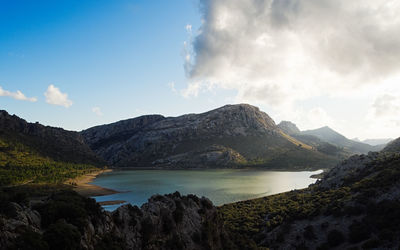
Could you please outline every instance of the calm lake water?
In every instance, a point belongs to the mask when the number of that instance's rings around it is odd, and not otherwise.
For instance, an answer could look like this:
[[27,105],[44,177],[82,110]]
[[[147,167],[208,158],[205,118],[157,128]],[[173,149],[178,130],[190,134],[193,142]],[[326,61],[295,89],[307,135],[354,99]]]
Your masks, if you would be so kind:
[[[223,170],[130,170],[116,171],[105,173],[97,177],[92,183],[93,184],[123,192],[121,193],[105,196],[93,197],[98,201],[123,200],[134,205],[140,206],[148,200],[153,194],[166,194],[178,191],[182,194],[194,194],[207,197],[216,205],[220,205],[233,202],[255,198],[306,187],[317,180],[310,178],[311,174],[316,174],[323,171],[284,172],[280,171],[240,170],[225,169]],[[113,210],[121,205],[113,205],[103,207],[107,210]]]

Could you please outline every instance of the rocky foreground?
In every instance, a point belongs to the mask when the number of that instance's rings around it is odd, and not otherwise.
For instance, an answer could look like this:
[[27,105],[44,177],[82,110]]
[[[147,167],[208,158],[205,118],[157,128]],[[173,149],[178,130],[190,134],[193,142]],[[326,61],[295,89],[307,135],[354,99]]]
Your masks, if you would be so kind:
[[155,249],[235,249],[229,235],[225,230],[221,218],[216,209],[208,199],[194,196],[182,196],[178,193],[163,196],[156,195],[140,208],[129,205],[123,206],[111,213],[103,211],[94,200],[82,197],[71,191],[59,190],[53,190],[51,195],[40,197],[38,192],[26,200],[18,191],[8,197],[2,192],[2,201],[0,209],[0,249]]

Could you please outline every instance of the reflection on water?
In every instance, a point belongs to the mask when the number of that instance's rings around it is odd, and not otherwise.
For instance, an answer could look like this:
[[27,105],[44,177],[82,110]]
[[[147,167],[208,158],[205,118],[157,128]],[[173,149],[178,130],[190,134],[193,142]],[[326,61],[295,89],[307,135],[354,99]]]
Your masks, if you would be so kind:
[[[93,184],[123,192],[107,196],[93,197],[98,201],[124,200],[134,205],[141,205],[146,202],[148,198],[155,194],[164,194],[171,193],[178,191],[182,194],[194,194],[207,197],[216,205],[220,205],[237,201],[255,198],[287,191],[304,188],[316,181],[309,177],[322,171],[285,172],[275,171],[247,170],[237,170],[226,169],[222,170],[130,170],[116,171],[105,173],[97,177],[93,182]],[[104,206],[106,210],[113,210],[119,206],[117,204],[112,206]]]

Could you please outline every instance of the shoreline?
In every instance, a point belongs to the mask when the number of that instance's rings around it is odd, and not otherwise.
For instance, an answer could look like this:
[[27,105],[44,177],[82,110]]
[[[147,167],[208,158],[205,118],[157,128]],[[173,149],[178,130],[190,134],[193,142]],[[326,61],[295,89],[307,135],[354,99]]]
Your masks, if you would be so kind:
[[106,188],[92,184],[90,184],[97,176],[103,173],[110,172],[114,171],[111,169],[106,169],[104,170],[100,170],[89,173],[66,181],[65,184],[70,185],[72,186],[74,191],[75,191],[81,195],[87,197],[98,196],[102,196],[114,194],[119,193],[118,191],[111,189]]

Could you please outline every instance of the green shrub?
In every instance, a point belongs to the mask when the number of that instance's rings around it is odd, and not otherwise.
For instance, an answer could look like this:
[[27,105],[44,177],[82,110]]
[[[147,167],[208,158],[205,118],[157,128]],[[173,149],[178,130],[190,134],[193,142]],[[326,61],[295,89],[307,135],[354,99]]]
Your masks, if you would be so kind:
[[50,225],[43,235],[44,240],[48,243],[50,249],[65,250],[74,250],[79,248],[81,235],[78,229],[74,225],[69,224],[62,220],[60,220],[55,223]]

